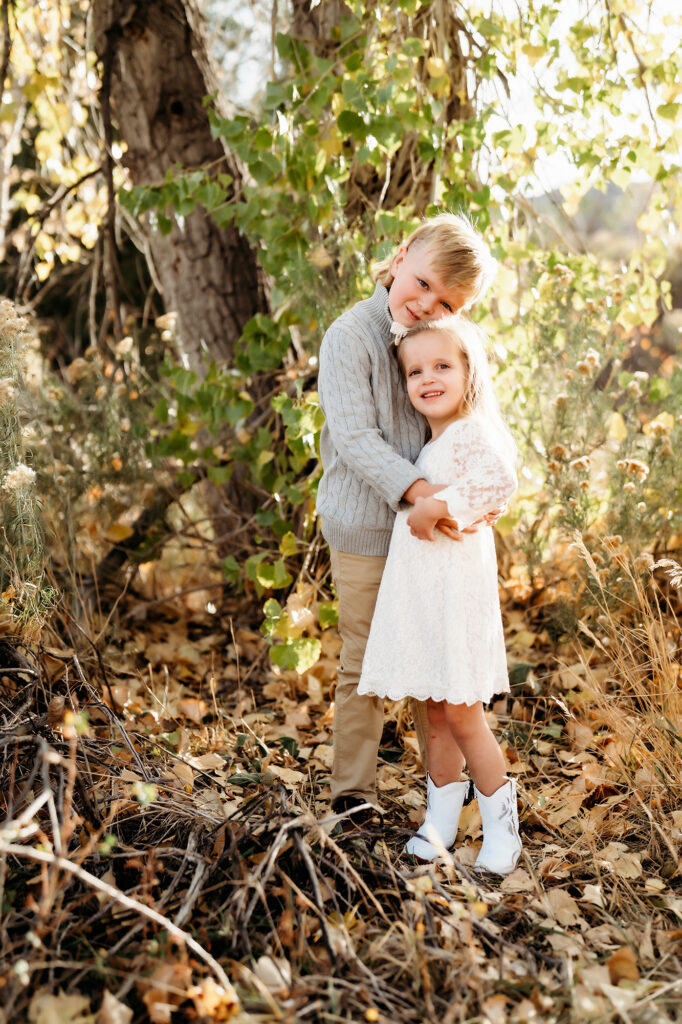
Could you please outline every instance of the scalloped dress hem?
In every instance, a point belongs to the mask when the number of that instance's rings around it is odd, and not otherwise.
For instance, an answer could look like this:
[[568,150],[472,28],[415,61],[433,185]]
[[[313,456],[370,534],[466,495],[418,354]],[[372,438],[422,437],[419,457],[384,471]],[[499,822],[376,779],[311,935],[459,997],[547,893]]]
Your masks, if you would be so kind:
[[465,704],[469,707],[477,703],[489,704],[497,695],[501,696],[510,692],[509,685],[502,685],[484,693],[466,696],[458,693],[456,699],[453,699],[453,693],[451,689],[441,693],[433,691],[418,693],[413,689],[403,689],[392,692],[384,687],[375,687],[363,678],[361,691],[362,695],[373,696],[383,699],[394,701],[400,701],[409,698],[419,701],[431,700],[437,703],[445,701],[455,706]]

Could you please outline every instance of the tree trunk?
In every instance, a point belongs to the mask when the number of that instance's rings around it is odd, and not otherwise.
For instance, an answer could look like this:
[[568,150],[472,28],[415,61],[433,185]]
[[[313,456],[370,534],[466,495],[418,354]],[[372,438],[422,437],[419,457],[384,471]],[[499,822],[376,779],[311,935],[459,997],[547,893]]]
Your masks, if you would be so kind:
[[[121,136],[127,145],[124,162],[135,185],[163,182],[166,171],[210,166],[213,173],[230,173],[238,190],[242,172],[235,155],[225,151],[221,142],[212,138],[203,98],[217,91],[203,39],[203,21],[194,0],[93,0],[92,15],[96,51],[110,73],[112,110]],[[234,346],[248,320],[257,313],[269,310],[264,278],[252,246],[232,227],[220,228],[211,217],[198,207],[165,237],[157,230],[150,230],[150,247],[157,277],[162,286],[165,308],[177,314],[176,330],[181,357],[193,369],[200,370],[203,350],[218,361],[230,361]]]

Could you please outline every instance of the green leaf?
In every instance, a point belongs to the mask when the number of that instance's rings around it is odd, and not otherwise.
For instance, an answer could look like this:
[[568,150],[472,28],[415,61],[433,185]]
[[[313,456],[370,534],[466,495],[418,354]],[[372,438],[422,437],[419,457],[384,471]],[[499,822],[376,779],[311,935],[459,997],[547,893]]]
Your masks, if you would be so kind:
[[320,626],[323,630],[338,624],[338,602],[318,602],[318,619]]
[[321,644],[318,638],[298,638],[287,643],[270,647],[270,657],[273,663],[286,670],[295,670],[300,674],[310,669],[319,659],[321,651]]
[[223,560],[221,567],[223,574],[231,583],[238,584],[241,580],[241,568],[234,556],[230,555]]
[[286,736],[281,736],[277,741],[281,748],[287,751],[292,757],[297,758],[299,754],[299,744],[295,738]]
[[415,37],[408,37],[402,45],[402,52],[407,56],[416,58],[424,56],[425,52],[424,46],[422,41]]
[[665,119],[672,120],[676,120],[680,114],[682,108],[682,104],[675,102],[672,102],[664,104],[658,106],[656,111],[659,116]]
[[256,570],[256,579],[265,589],[281,589],[288,586],[293,582],[293,578],[287,570],[283,560],[280,558],[273,564],[263,562],[259,564]]
[[350,135],[359,140],[364,140],[368,131],[367,126],[359,114],[354,111],[346,109],[341,112],[337,120],[338,130],[346,135]]
[[288,531],[282,538],[279,545],[279,550],[283,557],[289,557],[297,553],[298,543],[295,535],[292,531]]
[[233,466],[230,464],[226,465],[222,465],[208,466],[206,471],[209,479],[218,486],[224,485],[231,477],[233,470]]
[[261,781],[260,780],[260,773],[254,773],[238,772],[228,777],[227,782],[232,785],[244,786]]
[[523,685],[534,667],[530,664],[521,662],[515,664],[510,668],[509,675],[509,680],[511,688]]

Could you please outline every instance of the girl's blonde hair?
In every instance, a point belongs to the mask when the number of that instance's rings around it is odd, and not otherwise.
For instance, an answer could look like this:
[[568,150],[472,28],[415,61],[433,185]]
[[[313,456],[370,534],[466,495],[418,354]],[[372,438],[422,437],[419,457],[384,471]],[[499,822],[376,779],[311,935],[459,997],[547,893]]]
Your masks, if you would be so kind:
[[483,331],[464,315],[453,315],[434,321],[423,321],[411,328],[398,344],[397,355],[401,368],[405,374],[405,348],[411,339],[423,333],[442,332],[455,344],[465,366],[466,374],[466,384],[462,398],[461,411],[463,416],[474,416],[494,428],[506,452],[515,459],[517,451],[515,441],[500,412],[494,389],[486,351],[487,339]]
[[[429,251],[433,261],[433,267],[446,288],[462,288],[470,295],[465,308],[473,304],[484,294],[494,277],[497,264],[484,240],[464,214],[443,213],[426,221],[411,234],[403,244],[407,251],[414,245],[422,246]],[[373,279],[389,289],[393,281],[391,267],[397,251],[392,256],[374,264],[372,271]]]

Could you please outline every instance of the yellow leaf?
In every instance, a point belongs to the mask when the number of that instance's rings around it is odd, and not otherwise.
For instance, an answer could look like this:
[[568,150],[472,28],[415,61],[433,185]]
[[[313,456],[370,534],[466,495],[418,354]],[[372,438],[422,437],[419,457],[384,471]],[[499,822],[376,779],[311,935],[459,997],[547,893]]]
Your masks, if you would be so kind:
[[337,156],[342,152],[343,144],[341,138],[329,137],[321,140],[321,147],[328,156]]
[[531,648],[532,647],[538,635],[530,631],[522,630],[513,637],[511,641],[511,646]]
[[659,415],[645,424],[642,429],[644,434],[648,436],[653,436],[670,435],[674,427],[674,417],[668,412],[661,412]]
[[41,130],[36,136],[34,143],[34,147],[40,163],[44,163],[52,157],[61,158],[61,147],[57,133]]
[[83,205],[80,203],[75,203],[68,208],[65,214],[64,219],[66,228],[69,233],[74,235],[79,236],[86,223],[87,219]]
[[429,75],[433,78],[441,77],[447,73],[447,68],[444,60],[439,57],[430,57],[426,63],[426,68]]
[[620,413],[615,412],[609,417],[608,426],[608,436],[613,440],[620,442],[624,441],[627,437],[627,430],[624,418]]
[[535,65],[542,57],[546,56],[547,52],[545,46],[533,45],[529,43],[522,46],[522,51],[528,58],[530,64]]
[[113,543],[121,542],[133,535],[134,531],[132,527],[126,524],[120,523],[112,523],[105,533],[105,538]]

